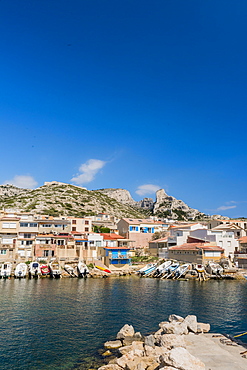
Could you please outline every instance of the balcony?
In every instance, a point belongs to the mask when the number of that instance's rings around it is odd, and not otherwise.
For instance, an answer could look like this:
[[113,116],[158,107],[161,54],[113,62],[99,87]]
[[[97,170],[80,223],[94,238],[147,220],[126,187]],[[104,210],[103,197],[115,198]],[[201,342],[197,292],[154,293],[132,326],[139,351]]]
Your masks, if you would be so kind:
[[126,259],[126,260],[131,258],[131,254],[127,252],[126,254],[120,254],[122,253],[115,254],[109,253],[109,259],[117,260],[121,260]]

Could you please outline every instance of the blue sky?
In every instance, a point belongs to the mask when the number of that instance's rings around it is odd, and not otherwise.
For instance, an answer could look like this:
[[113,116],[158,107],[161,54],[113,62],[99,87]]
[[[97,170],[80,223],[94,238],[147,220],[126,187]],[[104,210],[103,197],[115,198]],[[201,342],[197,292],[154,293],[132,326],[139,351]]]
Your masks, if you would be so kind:
[[154,197],[156,188],[165,188],[167,193],[185,201],[188,205],[205,213],[226,215],[232,217],[247,216],[246,173],[247,153],[246,149],[247,87],[247,1],[211,0],[140,0],[34,0],[1,0],[0,5],[0,84],[1,160],[0,183],[13,183],[20,186],[37,187],[48,181],[55,180],[84,186],[91,190],[110,187],[128,189],[136,200],[146,197]]

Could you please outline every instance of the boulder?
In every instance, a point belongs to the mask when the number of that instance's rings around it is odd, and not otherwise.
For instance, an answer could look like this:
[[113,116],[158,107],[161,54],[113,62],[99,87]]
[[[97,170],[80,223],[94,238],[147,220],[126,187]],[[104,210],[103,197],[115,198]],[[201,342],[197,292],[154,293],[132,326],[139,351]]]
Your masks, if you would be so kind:
[[188,324],[187,325],[188,330],[189,330],[195,333],[197,332],[197,317],[194,315],[189,315],[184,319],[184,323]]
[[155,337],[153,335],[149,335],[145,337],[144,340],[145,345],[153,347],[155,346]]
[[181,347],[185,348],[186,346],[185,340],[183,335],[169,334],[165,334],[161,336],[160,341],[160,345],[169,348],[177,347]]
[[133,337],[135,333],[134,329],[132,325],[125,324],[120,330],[117,334],[117,339],[124,339],[126,337]]
[[120,340],[116,340],[114,341],[108,341],[104,343],[104,347],[107,349],[116,349],[122,346],[122,342]]
[[103,357],[111,356],[112,354],[110,350],[108,350],[103,353],[102,354]]
[[134,341],[138,341],[142,342],[143,340],[143,338],[138,336],[139,337],[132,336],[128,336],[123,339],[123,344],[124,346],[131,345]]
[[175,334],[177,335],[188,334],[188,323],[184,321],[182,322],[178,322],[174,321],[172,322],[168,322],[160,323],[161,329],[164,331],[161,333],[166,334]]
[[210,331],[210,324],[202,323],[197,323],[197,333],[206,333]]
[[122,370],[122,368],[116,364],[109,364],[107,365],[101,366],[101,367],[97,369],[99,370]]
[[171,315],[170,315],[168,319],[170,323],[171,322],[174,321],[183,322],[184,320],[184,318],[178,315],[174,314],[173,314]]
[[145,345],[144,347],[145,353],[147,357],[152,357],[158,362],[159,362],[159,358],[168,351],[168,348],[164,347],[154,346],[155,347],[147,346]]
[[205,365],[198,359],[189,353],[186,349],[181,347],[179,347],[171,349],[171,351],[161,357],[160,360],[161,360],[163,365],[175,367],[176,369],[183,370],[205,370]]

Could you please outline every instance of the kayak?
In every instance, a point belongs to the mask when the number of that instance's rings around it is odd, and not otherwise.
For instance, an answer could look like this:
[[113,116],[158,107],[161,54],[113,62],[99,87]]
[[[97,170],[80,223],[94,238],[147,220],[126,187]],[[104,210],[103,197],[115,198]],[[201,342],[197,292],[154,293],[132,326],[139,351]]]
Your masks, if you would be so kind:
[[96,268],[105,272],[110,273],[112,272],[108,269],[97,265],[95,265]]

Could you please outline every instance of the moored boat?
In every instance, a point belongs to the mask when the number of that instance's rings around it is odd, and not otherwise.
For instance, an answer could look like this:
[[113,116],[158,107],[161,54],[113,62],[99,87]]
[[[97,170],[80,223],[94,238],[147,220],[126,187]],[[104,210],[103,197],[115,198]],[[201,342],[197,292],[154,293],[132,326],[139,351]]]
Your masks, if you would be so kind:
[[105,267],[98,265],[95,264],[95,268],[96,268],[102,271],[109,273],[111,273],[111,271]]
[[40,266],[41,274],[42,276],[46,276],[50,275],[50,268],[47,264],[43,264]]
[[215,262],[211,261],[209,261],[206,266],[205,268],[206,270],[209,274],[221,277],[222,273],[223,275],[224,270],[222,266]]
[[68,264],[65,264],[64,266],[64,270],[72,277],[78,277],[77,272],[76,274],[76,269],[72,266]]
[[0,272],[0,276],[3,278],[7,278],[11,276],[12,268],[12,263],[8,262],[6,262],[2,264]]
[[29,264],[29,275],[30,279],[32,277],[39,277],[37,276],[41,275],[41,267],[39,263],[40,262],[34,261]]
[[78,277],[84,277],[86,278],[89,273],[89,270],[86,264],[81,261],[79,261],[77,267]]
[[14,273],[14,277],[17,278],[25,278],[27,274],[28,268],[27,264],[25,263],[18,263],[16,267]]
[[50,277],[55,278],[60,278],[62,273],[61,267],[60,266],[58,262],[59,261],[54,260],[49,263],[50,273]]

